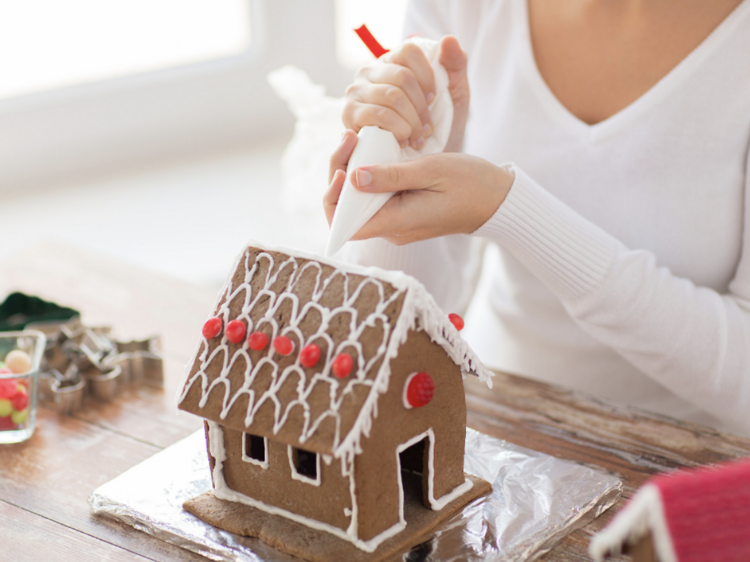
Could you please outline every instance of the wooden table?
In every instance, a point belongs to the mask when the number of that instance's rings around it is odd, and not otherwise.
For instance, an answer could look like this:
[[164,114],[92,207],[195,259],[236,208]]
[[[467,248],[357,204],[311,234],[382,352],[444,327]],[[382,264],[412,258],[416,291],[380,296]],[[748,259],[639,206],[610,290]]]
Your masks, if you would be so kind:
[[[12,269],[0,263],[0,296],[16,289],[82,310],[86,325],[112,324],[120,338],[143,338],[159,332],[164,338],[166,384],[164,390],[145,387],[130,391],[107,404],[90,404],[82,413],[66,418],[41,407],[34,436],[26,443],[0,447],[0,559],[14,562],[65,561],[85,562],[157,560],[204,561],[202,557],[163,542],[131,528],[91,517],[87,499],[94,489],[201,427],[200,419],[177,411],[172,402],[183,367],[196,345],[196,338],[216,293],[63,247],[44,246],[25,253]],[[718,433],[712,430],[605,404],[585,396],[512,375],[498,374],[491,391],[474,379],[466,382],[469,426],[487,434],[543,452],[618,474],[624,480],[624,497],[629,497],[651,474],[665,469],[709,463],[750,455],[750,440]],[[542,560],[588,560],[586,553],[589,537],[610,519],[614,509],[572,534]]]

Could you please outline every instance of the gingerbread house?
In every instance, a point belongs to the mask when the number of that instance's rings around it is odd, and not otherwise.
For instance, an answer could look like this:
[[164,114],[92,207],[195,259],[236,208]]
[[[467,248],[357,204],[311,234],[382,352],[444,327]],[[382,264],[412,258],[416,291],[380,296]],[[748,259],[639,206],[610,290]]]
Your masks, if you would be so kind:
[[630,554],[635,562],[703,562],[712,560],[724,562],[745,562],[750,560],[750,460],[705,468],[679,471],[657,476],[642,486],[624,508],[617,514],[606,528],[592,538],[589,551],[593,559],[599,561],[622,553]]
[[[463,473],[466,410],[462,377],[472,373],[490,384],[491,373],[484,368],[448,317],[419,282],[400,272],[354,266],[297,251],[255,244],[241,254],[205,327],[195,356],[187,368],[178,400],[180,408],[204,418],[215,497],[287,519],[345,541],[363,552],[373,552],[382,542],[402,532],[411,523],[404,505],[415,496],[424,510],[439,514],[487,492],[488,484]],[[247,526],[241,525],[243,534],[258,534]],[[283,550],[284,540],[271,541]]]

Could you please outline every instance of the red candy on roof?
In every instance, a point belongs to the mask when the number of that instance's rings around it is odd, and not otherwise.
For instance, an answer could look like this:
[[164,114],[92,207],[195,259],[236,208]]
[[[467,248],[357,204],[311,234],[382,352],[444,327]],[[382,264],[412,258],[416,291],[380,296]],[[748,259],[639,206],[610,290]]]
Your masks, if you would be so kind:
[[217,337],[221,331],[222,327],[222,320],[217,317],[210,318],[204,325],[202,332],[204,337],[207,339],[211,339]]
[[288,337],[284,336],[279,336],[274,339],[273,344],[274,348],[279,355],[288,356],[293,352],[294,348],[294,344]]
[[343,378],[349,375],[353,367],[353,359],[350,355],[345,353],[340,353],[335,359],[332,365],[332,370],[334,375],[339,378]]
[[321,355],[321,351],[319,346],[315,344],[312,344],[307,346],[301,351],[300,356],[300,362],[304,367],[311,368],[315,366],[318,362]]
[[248,344],[251,349],[257,351],[263,350],[268,344],[269,340],[268,336],[262,332],[256,331],[251,334],[248,339]]
[[460,315],[454,313],[450,313],[448,317],[450,321],[458,331],[462,330],[464,326],[464,321]]
[[227,337],[232,343],[239,344],[244,340],[246,332],[246,327],[244,323],[240,320],[233,320],[228,323],[226,330]]

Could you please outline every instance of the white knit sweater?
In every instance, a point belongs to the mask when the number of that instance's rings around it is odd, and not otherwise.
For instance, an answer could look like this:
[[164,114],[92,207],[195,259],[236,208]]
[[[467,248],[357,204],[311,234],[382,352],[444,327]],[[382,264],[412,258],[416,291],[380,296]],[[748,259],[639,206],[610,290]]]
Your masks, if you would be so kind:
[[[468,52],[472,100],[464,150],[499,165],[511,161],[517,177],[507,198],[492,218],[472,235],[499,245],[502,267],[492,273],[490,287],[466,330],[469,341],[489,366],[591,392],[604,398],[750,435],[750,75],[750,0],[745,0],[696,50],[642,97],[609,119],[589,127],[565,109],[546,86],[535,65],[529,35],[525,0],[464,1],[418,0],[411,3],[405,31],[436,38],[453,33]],[[358,262],[402,269],[422,280],[447,311],[464,309],[472,291],[476,256],[469,236],[453,236],[397,248],[381,240],[347,244],[346,255]]]

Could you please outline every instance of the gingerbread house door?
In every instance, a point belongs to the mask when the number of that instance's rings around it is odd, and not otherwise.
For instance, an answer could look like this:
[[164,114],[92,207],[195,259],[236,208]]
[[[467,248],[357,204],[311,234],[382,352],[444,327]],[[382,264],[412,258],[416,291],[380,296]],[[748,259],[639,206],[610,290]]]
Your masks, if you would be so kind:
[[403,500],[404,518],[408,520],[408,511],[407,506],[417,506],[421,504],[430,509],[428,493],[430,481],[434,476],[431,472],[431,467],[429,461],[429,455],[432,437],[431,432],[426,432],[416,436],[405,443],[397,447],[398,458],[399,480]]

